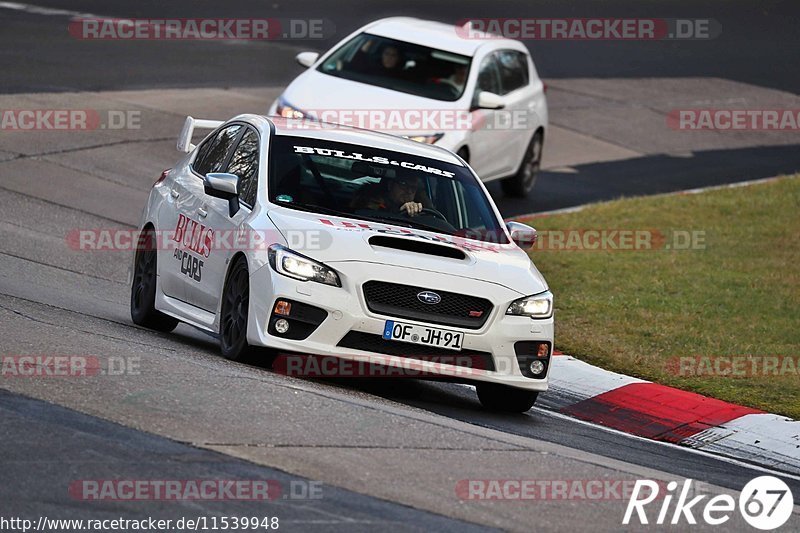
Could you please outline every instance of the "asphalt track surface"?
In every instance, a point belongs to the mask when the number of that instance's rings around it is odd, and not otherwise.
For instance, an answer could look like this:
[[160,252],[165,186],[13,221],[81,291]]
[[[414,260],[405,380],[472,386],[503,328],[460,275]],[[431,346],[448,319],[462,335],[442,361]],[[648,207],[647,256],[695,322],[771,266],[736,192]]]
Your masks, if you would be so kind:
[[[144,112],[142,131],[67,137],[3,135],[0,145],[0,328],[4,354],[93,354],[100,358],[136,358],[141,370],[137,374],[79,379],[4,379],[0,384],[2,516],[77,518],[213,515],[277,515],[293,530],[466,530],[470,527],[551,530],[617,530],[624,510],[624,501],[461,502],[454,489],[458,480],[498,478],[575,479],[692,478],[707,485],[708,492],[735,491],[762,472],[745,465],[631,437],[565,418],[547,410],[547,396],[528,415],[500,416],[482,411],[472,391],[464,386],[408,380],[301,380],[278,375],[261,365],[238,365],[220,359],[215,340],[184,326],[167,336],[133,327],[127,313],[126,254],[80,254],[64,245],[67,229],[133,226],[152,179],[176,157],[172,149],[181,113],[193,109],[174,88],[250,87],[253,91],[197,92],[197,106],[220,114],[234,107],[267,105],[275,89],[300,71],[291,58],[307,43],[77,43],[64,31],[68,18],[0,9],[2,108],[95,106],[119,110],[121,100]],[[759,106],[796,102],[798,89],[797,8],[790,3],[670,3],[660,7],[629,3],[546,3],[537,4],[536,17],[643,16],[714,18],[723,24],[723,36],[706,43],[535,43],[535,57],[543,77],[550,82],[551,114],[563,143],[553,143],[550,162],[531,201],[498,199],[505,216],[569,206],[622,195],[645,194],[762,177],[800,169],[797,133],[698,136],[664,131],[663,120],[645,117],[697,100],[733,99]],[[69,483],[82,479],[209,479],[321,480],[325,488],[322,500],[252,502],[85,502],[68,495]],[[259,3],[227,3],[89,2],[40,2],[36,4],[111,16],[166,17],[306,16],[334,20],[338,36],[371,19],[400,12],[387,4],[316,3],[266,9]],[[449,21],[462,16],[532,16],[530,3],[491,7],[461,2],[457,17],[447,5],[404,3],[401,12]],[[145,97],[128,94],[81,95],[85,91],[146,91]],[[800,495],[800,481],[784,476],[796,495]],[[624,120],[634,108],[644,119]]]

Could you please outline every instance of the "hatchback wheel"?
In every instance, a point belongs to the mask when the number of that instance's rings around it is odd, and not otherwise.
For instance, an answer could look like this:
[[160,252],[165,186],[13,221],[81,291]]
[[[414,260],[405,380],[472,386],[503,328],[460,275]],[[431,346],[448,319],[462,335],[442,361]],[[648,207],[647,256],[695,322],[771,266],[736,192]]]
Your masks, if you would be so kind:
[[518,171],[515,175],[501,180],[501,185],[504,193],[509,196],[516,197],[526,197],[534,187],[540,168],[543,145],[543,136],[541,131],[537,131],[530,142]]
[[249,274],[246,261],[240,257],[231,268],[223,290],[221,311],[220,330],[221,351],[224,357],[230,360],[237,361],[243,361],[248,353],[247,333],[249,298]]
[[163,332],[169,332],[175,329],[180,321],[156,310],[154,305],[156,296],[157,276],[157,254],[154,243],[154,235],[152,230],[148,229],[141,234],[137,248],[134,262],[133,279],[131,288],[130,309],[132,321],[136,324],[147,328]]

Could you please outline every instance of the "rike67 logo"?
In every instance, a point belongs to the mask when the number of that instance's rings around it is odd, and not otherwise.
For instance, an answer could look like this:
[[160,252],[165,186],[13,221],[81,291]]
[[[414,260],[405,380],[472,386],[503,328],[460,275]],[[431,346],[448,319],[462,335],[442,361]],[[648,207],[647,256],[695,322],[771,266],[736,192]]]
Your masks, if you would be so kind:
[[[670,481],[666,486],[666,495],[659,495],[659,489],[664,486],[652,480],[637,480],[625,512],[622,523],[628,525],[635,514],[641,524],[649,524],[654,518],[652,514],[648,517],[646,506],[658,499],[662,502],[653,523],[660,525],[667,524],[696,524],[699,516],[707,524],[714,526],[726,523],[736,511],[737,503],[733,496],[725,494],[712,497],[702,505],[701,503],[708,495],[700,495],[690,499],[692,480],[687,479],[679,491],[677,481]],[[747,483],[741,491],[738,501],[738,511],[749,525],[760,530],[773,530],[785,524],[791,516],[794,505],[793,495],[787,484],[779,478],[771,476],[760,476]],[[673,508],[672,501],[677,500]]]

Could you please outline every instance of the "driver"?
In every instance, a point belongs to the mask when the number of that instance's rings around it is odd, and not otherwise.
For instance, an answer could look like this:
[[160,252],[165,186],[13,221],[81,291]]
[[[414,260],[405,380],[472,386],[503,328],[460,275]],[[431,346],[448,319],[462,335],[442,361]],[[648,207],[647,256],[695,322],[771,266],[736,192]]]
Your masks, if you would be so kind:
[[355,209],[384,210],[397,210],[411,216],[415,216],[421,213],[424,208],[431,208],[432,204],[427,196],[418,186],[418,179],[413,177],[400,177],[398,178],[383,178],[381,182],[363,187],[356,196],[351,207]]
[[468,68],[467,65],[461,64],[456,64],[451,75],[446,78],[442,78],[435,80],[439,83],[443,83],[453,87],[454,91],[460,94],[462,93],[465,85],[468,72]]

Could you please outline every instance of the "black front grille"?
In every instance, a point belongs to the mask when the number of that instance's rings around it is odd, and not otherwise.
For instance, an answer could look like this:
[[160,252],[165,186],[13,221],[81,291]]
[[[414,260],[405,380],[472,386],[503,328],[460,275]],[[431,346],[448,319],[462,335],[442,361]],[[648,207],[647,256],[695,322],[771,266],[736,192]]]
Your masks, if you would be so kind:
[[[379,314],[437,324],[473,329],[479,329],[486,321],[492,310],[492,303],[485,299],[472,296],[420,287],[377,281],[369,281],[363,285],[364,296],[369,310]],[[425,304],[416,297],[420,292],[433,290],[442,298],[438,304]]]
[[480,351],[457,351],[383,339],[381,335],[355,331],[350,331],[339,342],[337,346],[341,347],[394,356],[428,361],[490,371],[495,371],[494,361],[491,353]]

